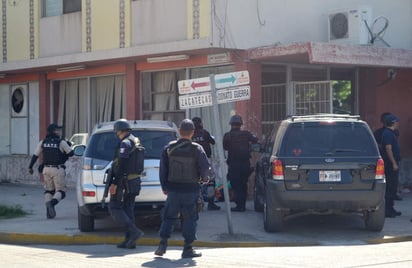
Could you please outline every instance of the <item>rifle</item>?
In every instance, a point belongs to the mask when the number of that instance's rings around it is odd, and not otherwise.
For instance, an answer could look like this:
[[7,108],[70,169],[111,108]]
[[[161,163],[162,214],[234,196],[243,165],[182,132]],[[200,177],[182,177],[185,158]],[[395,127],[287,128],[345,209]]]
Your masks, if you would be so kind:
[[108,195],[110,186],[113,182],[114,175],[112,169],[113,168],[106,169],[104,177],[103,182],[105,185],[105,187],[103,195],[101,202],[101,205],[103,209],[105,205],[105,201]]

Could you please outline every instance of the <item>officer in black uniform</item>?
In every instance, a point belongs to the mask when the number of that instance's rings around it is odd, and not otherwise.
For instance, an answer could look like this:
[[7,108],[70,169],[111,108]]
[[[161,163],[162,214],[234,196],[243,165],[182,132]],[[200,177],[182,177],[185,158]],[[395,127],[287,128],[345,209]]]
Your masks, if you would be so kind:
[[53,219],[56,215],[55,207],[66,195],[67,188],[65,180],[65,165],[64,165],[68,158],[75,154],[67,142],[62,137],[62,126],[53,123],[48,126],[47,130],[47,134],[44,140],[40,141],[31,159],[29,166],[29,173],[33,175],[33,166],[41,153],[43,156],[43,170],[42,170],[45,193],[46,215],[48,219]]
[[182,235],[184,238],[184,246],[182,258],[187,258],[200,257],[201,253],[196,252],[192,247],[193,240],[196,240],[196,234],[197,222],[199,218],[197,207],[197,201],[199,198],[199,179],[208,180],[212,173],[208,159],[202,147],[198,143],[193,143],[191,139],[194,132],[194,123],[189,119],[184,119],[180,125],[179,131],[181,138],[177,141],[173,141],[166,145],[161,155],[159,175],[163,192],[167,195],[167,199],[163,213],[162,222],[160,229],[160,236],[161,240],[155,255],[161,256],[166,252],[167,242],[172,232],[174,224],[181,214],[183,219],[182,228]]
[[[215,140],[213,136],[204,128],[200,117],[193,117],[192,120],[195,126],[194,134],[192,137],[192,141],[200,144],[203,148],[209,160],[209,163],[211,163],[211,157],[212,151],[210,145],[215,145]],[[207,210],[218,210],[221,208],[214,203],[215,191],[215,180],[211,179],[207,184],[202,184],[201,188],[202,195],[204,195],[208,205]]]
[[143,232],[135,224],[135,216],[134,212],[136,196],[140,193],[141,185],[140,175],[143,169],[142,163],[138,164],[138,160],[139,154],[144,147],[141,147],[139,139],[132,134],[130,124],[125,120],[122,119],[115,122],[114,127],[114,131],[116,135],[120,140],[115,152],[115,157],[112,164],[113,181],[109,189],[110,196],[109,209],[111,215],[115,222],[125,228],[125,239],[116,247],[123,248],[132,249],[136,247],[136,240],[142,236]]
[[230,209],[233,211],[244,212],[247,198],[247,189],[248,179],[252,170],[250,165],[251,149],[250,147],[251,143],[257,143],[258,141],[257,137],[246,130],[240,130],[243,121],[240,115],[233,115],[230,120],[231,130],[223,135],[223,148],[228,151],[228,159],[227,157],[228,171],[227,178],[231,185],[234,192],[234,200],[236,207]]

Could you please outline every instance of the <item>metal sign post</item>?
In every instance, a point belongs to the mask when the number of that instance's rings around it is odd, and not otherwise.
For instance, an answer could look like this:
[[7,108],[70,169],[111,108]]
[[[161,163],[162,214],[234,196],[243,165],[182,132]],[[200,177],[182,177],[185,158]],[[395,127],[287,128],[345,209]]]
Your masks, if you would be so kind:
[[222,131],[220,121],[216,119],[219,118],[218,104],[217,101],[216,87],[214,74],[209,76],[212,95],[212,99],[213,115],[216,133],[215,132],[216,138],[216,144],[218,151],[218,158],[219,162],[220,174],[222,174],[222,179],[224,194],[224,198],[226,207],[226,211],[228,227],[228,231],[230,235],[233,235],[233,228],[231,215],[230,198],[227,184],[227,180],[224,167],[226,164],[224,160],[223,143]]

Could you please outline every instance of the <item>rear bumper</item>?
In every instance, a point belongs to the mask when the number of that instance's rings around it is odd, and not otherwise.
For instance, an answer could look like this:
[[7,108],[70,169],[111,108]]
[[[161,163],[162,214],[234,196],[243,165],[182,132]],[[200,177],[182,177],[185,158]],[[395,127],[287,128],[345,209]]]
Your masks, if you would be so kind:
[[384,199],[385,191],[385,180],[376,180],[374,189],[370,190],[317,190],[286,190],[284,181],[267,180],[267,190],[266,194],[270,195],[276,202],[279,206],[279,209],[287,211],[290,210],[311,210],[354,211],[374,210],[381,205]]
[[[106,203],[102,207],[102,203],[94,203],[92,204],[88,204],[81,206],[79,206],[80,212],[81,214],[89,216],[97,217],[101,217],[109,215],[108,205],[110,204]],[[166,202],[152,202],[148,203],[140,202],[136,202],[135,205],[135,214],[138,215],[146,215],[159,214],[161,210],[164,206]]]

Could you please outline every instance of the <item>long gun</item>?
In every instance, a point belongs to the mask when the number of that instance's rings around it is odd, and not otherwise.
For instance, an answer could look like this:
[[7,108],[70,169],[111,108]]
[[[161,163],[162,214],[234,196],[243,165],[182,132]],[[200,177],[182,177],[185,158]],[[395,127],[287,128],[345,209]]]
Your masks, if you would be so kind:
[[104,177],[103,182],[105,185],[105,187],[103,195],[101,202],[101,205],[103,209],[105,206],[105,201],[108,195],[109,191],[109,189],[113,181],[114,174],[113,173],[112,168],[106,169]]

